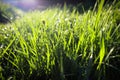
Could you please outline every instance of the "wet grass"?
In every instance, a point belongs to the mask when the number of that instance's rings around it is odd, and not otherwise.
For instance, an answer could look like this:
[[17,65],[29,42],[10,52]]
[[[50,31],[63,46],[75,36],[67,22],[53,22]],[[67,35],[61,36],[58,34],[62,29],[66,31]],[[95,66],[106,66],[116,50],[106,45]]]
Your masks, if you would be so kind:
[[116,15],[119,16],[113,12],[115,11],[113,10],[119,10],[112,5],[106,8],[103,7],[104,0],[102,0],[100,4],[99,5],[97,10],[89,10],[81,14],[75,9],[71,12],[65,5],[64,9],[57,8],[49,9],[42,11],[33,11],[23,15],[22,17],[11,23],[6,25],[0,25],[0,78],[3,80],[7,80],[5,79],[12,80],[10,79],[17,80],[27,80],[31,79],[36,80],[88,80],[108,80],[112,77],[110,76],[109,75],[108,70],[111,69],[117,72],[118,73],[116,78],[116,80],[120,72],[120,68],[119,70],[120,65],[117,63],[120,63],[120,57],[119,53],[120,49],[120,26],[119,22],[116,21]]

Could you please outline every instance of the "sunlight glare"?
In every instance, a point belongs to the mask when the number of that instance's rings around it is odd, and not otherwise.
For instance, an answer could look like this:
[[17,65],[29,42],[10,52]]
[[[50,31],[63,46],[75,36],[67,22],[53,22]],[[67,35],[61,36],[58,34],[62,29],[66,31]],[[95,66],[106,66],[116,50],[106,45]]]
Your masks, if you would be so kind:
[[21,8],[25,10],[29,9],[33,9],[38,5],[36,1],[37,0],[21,0],[20,3],[19,1],[17,5]]
[[24,10],[35,9],[39,4],[38,5],[38,0],[4,0],[5,3],[8,3],[19,8]]

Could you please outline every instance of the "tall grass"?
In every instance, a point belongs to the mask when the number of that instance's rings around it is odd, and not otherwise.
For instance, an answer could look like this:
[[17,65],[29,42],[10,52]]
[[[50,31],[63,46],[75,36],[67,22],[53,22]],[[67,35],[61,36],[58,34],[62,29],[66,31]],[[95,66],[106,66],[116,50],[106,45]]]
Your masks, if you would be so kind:
[[0,78],[4,80],[5,79],[10,79],[17,80],[15,79],[26,80],[32,79],[35,80],[89,80],[101,80],[110,79],[105,77],[108,73],[107,74],[106,70],[108,66],[109,66],[120,72],[120,71],[117,66],[118,65],[112,66],[109,61],[110,61],[111,57],[118,57],[120,56],[118,51],[120,50],[119,48],[120,42],[120,25],[116,23],[116,17],[112,15],[114,15],[113,6],[108,7],[110,8],[103,8],[104,0],[101,0],[101,2],[98,7],[99,8],[95,11],[89,10],[81,14],[76,10],[70,11],[65,6],[63,10],[59,8],[48,9],[44,11],[37,11],[30,12],[26,14],[21,18],[10,24],[6,25],[0,25],[0,31],[1,29],[0,38]]

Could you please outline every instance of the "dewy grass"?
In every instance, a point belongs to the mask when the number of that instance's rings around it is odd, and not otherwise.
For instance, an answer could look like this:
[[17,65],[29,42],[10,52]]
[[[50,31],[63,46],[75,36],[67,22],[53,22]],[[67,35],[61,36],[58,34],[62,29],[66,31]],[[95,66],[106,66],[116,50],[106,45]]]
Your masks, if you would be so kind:
[[[65,9],[56,8],[52,9],[48,9],[44,11],[35,11],[27,13],[21,18],[10,24],[8,24],[10,31],[11,35],[4,38],[5,37],[1,35],[5,35],[9,34],[6,31],[6,25],[0,25],[2,34],[0,34],[3,38],[0,38],[0,51],[0,62],[0,78],[3,79],[9,79],[11,78],[16,80],[17,79],[40,79],[49,80],[47,79],[56,80],[78,80],[83,79],[81,80],[94,79],[99,80],[104,78],[105,80],[106,76],[106,68],[110,65],[109,62],[111,60],[110,57],[117,55],[115,54],[119,55],[118,52],[115,49],[119,47],[120,41],[119,43],[120,35],[119,37],[120,31],[120,25],[117,25],[115,21],[116,18],[113,15],[113,11],[112,6],[109,8],[104,8],[103,3],[104,5],[104,0],[102,0],[99,6],[98,11],[95,11],[89,10],[81,14],[75,10],[74,9],[71,13],[67,7],[63,8]],[[118,65],[114,65],[115,68]]]

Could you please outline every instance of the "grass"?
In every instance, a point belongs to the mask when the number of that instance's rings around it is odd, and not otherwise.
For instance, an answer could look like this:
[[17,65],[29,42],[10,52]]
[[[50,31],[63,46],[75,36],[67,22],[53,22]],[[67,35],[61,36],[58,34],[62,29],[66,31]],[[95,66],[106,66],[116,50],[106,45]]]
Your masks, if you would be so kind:
[[15,79],[22,80],[27,80],[31,79],[36,80],[40,79],[41,80],[82,80],[107,80],[112,79],[109,72],[109,69],[114,71],[118,73],[116,79],[119,77],[120,71],[119,67],[120,57],[119,53],[120,49],[119,44],[120,46],[120,25],[116,20],[116,15],[119,16],[113,12],[115,11],[113,10],[118,10],[112,5],[105,9],[103,5],[104,1],[105,0],[102,0],[98,7],[98,10],[89,10],[81,14],[75,9],[73,11],[69,11],[69,9],[65,6],[63,9],[59,8],[48,9],[44,11],[33,11],[25,14],[19,19],[9,24],[3,25],[2,23],[0,26],[0,78],[3,80],[12,80],[10,79],[17,80]]
[[13,21],[18,18],[19,18],[21,14],[24,14],[23,11],[9,4],[5,3],[4,3],[0,0],[0,23],[6,23],[12,21]]

